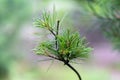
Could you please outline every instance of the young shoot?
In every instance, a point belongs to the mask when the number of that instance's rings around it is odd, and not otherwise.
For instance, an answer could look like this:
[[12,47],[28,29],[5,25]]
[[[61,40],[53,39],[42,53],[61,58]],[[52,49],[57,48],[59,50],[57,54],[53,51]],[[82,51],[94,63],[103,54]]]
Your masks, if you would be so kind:
[[86,37],[81,37],[78,31],[74,32],[73,32],[69,29],[65,30],[61,30],[62,32],[63,33],[58,32],[60,31],[60,20],[57,20],[56,16],[55,11],[56,10],[52,10],[54,11],[52,14],[47,12],[46,12],[42,14],[42,18],[36,21],[35,24],[36,27],[43,28],[49,31],[50,32],[52,33],[50,34],[54,36],[54,40],[51,40],[45,41],[41,43],[35,48],[35,52],[39,55],[43,55],[51,58],[54,59],[61,61],[70,68],[76,73],[79,79],[80,80],[82,80],[80,74],[70,65],[70,61],[74,59],[81,58],[81,59],[89,57],[89,53],[91,52],[92,48],[90,47],[88,47],[88,43],[85,38]]

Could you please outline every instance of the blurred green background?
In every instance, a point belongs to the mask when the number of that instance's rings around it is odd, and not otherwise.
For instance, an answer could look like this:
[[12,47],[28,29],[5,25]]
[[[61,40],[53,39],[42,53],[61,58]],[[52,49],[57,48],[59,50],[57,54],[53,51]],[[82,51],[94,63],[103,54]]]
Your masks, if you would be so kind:
[[[82,63],[78,60],[72,63],[72,64],[79,72],[84,80],[120,80],[120,56],[118,50],[113,50],[113,46],[109,40],[110,38],[104,36],[103,32],[99,27],[100,23],[98,19],[93,15],[84,2],[85,1],[73,0],[0,0],[0,80],[53,80],[77,80],[77,76],[68,68],[62,63],[57,61],[54,61],[54,62],[50,68],[48,67],[50,66],[52,61],[39,61],[42,60],[47,59],[49,58],[38,56],[36,55],[33,50],[37,43],[46,39],[47,34],[42,30],[40,30],[33,25],[34,20],[38,18],[39,18],[43,10],[46,9],[51,11],[53,7],[54,4],[56,7],[57,12],[60,13],[60,16],[64,16],[65,14],[65,18],[62,25],[64,27],[73,27],[73,29],[78,30],[79,30],[82,35],[87,37],[88,40],[90,44],[94,49],[89,60],[84,63]],[[97,6],[98,14],[102,10],[98,7]],[[116,44],[120,44],[118,43],[116,42]],[[36,34],[37,31],[37,36]]]

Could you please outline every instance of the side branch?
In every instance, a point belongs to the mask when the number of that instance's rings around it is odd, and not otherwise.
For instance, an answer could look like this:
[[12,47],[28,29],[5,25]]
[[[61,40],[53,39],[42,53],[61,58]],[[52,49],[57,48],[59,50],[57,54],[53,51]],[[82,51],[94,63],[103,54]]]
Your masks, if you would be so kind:
[[56,34],[50,29],[49,30],[56,38]]

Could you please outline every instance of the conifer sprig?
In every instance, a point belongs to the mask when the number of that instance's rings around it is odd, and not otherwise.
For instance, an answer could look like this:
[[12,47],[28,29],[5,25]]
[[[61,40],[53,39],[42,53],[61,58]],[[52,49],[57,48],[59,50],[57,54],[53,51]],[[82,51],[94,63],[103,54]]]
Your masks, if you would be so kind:
[[49,40],[41,43],[35,48],[35,52],[39,55],[42,55],[53,58],[54,59],[61,61],[75,72],[79,78],[79,80],[81,80],[81,78],[80,74],[68,63],[72,60],[78,58],[87,58],[92,49],[91,47],[88,47],[88,43],[84,37],[81,37],[79,33],[78,32],[74,32],[74,33],[69,29],[68,29],[64,31],[61,34],[59,33],[60,29],[59,31],[60,24],[60,20],[57,20],[56,16],[53,16],[56,15],[54,11],[52,17],[51,14],[46,12],[43,15],[43,17],[35,22],[35,25],[40,28],[43,28],[51,32],[54,37],[54,40]]

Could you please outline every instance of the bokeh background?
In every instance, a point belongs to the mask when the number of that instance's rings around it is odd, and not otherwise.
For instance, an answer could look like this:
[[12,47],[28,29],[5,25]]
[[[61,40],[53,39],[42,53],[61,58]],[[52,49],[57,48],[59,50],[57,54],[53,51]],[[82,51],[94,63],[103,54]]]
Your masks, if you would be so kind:
[[57,11],[60,15],[64,17],[64,21],[63,22],[62,27],[71,27],[76,30],[80,32],[82,36],[86,36],[86,37],[89,42],[90,46],[92,46],[94,49],[90,57],[87,61],[83,62],[79,61],[81,60],[75,60],[77,61],[71,63],[79,72],[84,80],[120,80],[120,54],[119,50],[114,49],[114,48],[111,42],[103,33],[99,27],[99,22],[97,22],[97,18],[88,11],[85,9],[85,5],[84,2],[80,2],[79,0],[0,0],[0,80],[77,80],[77,76],[68,68],[61,62],[60,62],[53,60],[52,61],[45,57],[36,55],[33,50],[38,43],[44,40],[46,40],[47,33],[43,30],[36,28],[33,24],[34,21],[38,18],[39,18],[42,13],[44,9],[51,11],[52,11],[53,5],[55,5]]

